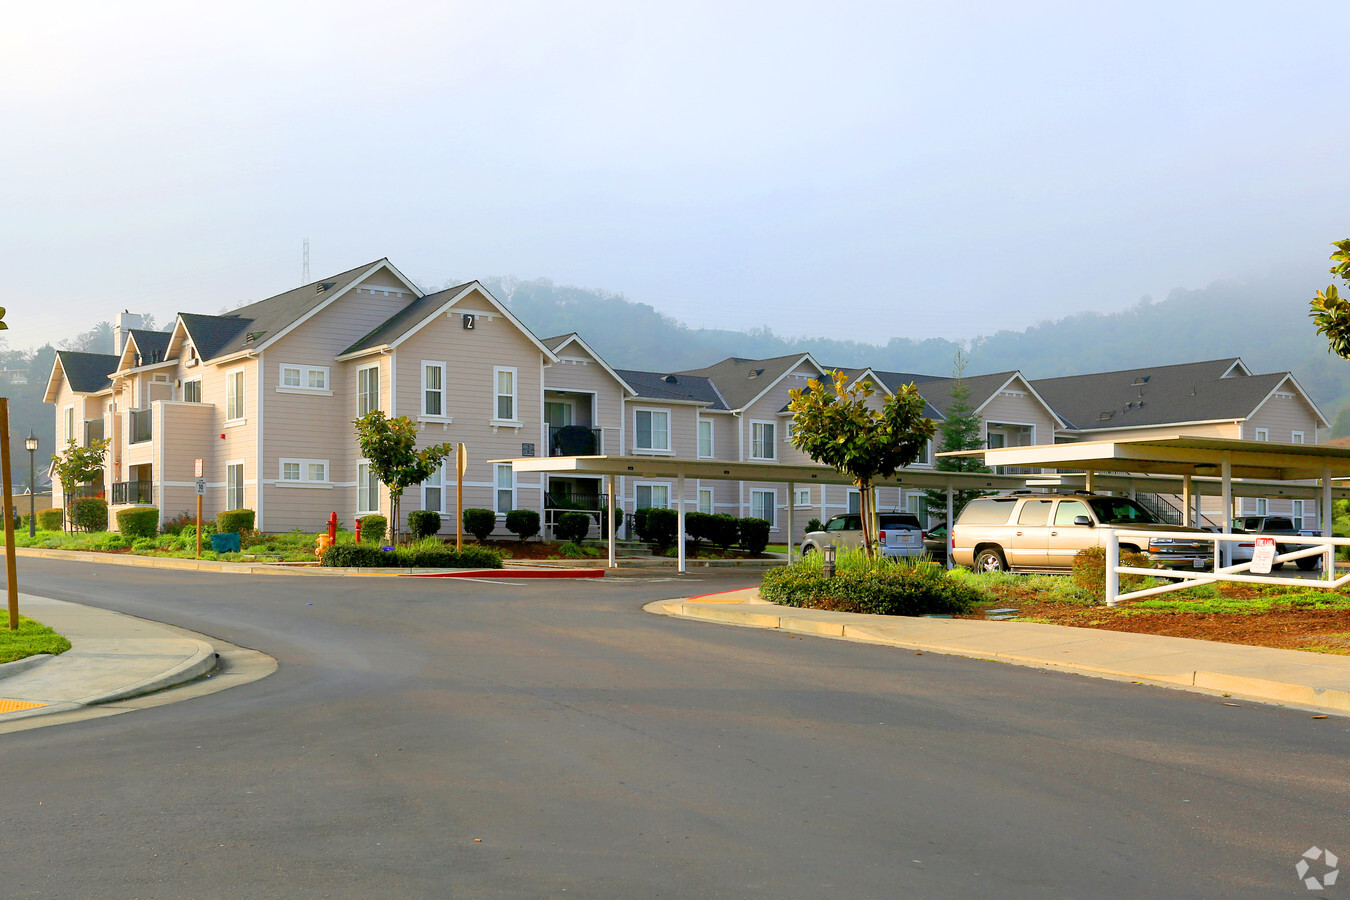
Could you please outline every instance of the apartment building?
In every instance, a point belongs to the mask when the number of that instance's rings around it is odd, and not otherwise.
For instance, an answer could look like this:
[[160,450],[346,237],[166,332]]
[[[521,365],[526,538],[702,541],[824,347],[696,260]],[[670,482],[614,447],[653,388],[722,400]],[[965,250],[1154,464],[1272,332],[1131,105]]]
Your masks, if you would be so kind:
[[[251,507],[263,531],[318,530],[332,511],[348,522],[363,514],[389,512],[389,499],[361,457],[351,421],[373,409],[418,421],[422,444],[464,442],[468,452],[464,505],[496,510],[501,525],[509,509],[553,510],[603,507],[608,502],[600,478],[516,474],[500,460],[523,456],[602,454],[795,463],[810,462],[791,443],[788,392],[829,370],[806,353],[759,360],[731,358],[700,369],[672,372],[614,369],[576,333],[539,339],[477,281],[426,294],[383,259],[220,315],[180,314],[169,332],[145,331],[131,314],[118,315],[114,355],[59,352],[45,394],[56,410],[58,443],[110,439],[106,470],[83,491],[105,495],[114,509],[151,503],[167,518],[195,507],[195,462],[200,458],[206,483],[204,513]],[[1031,381],[1015,371],[963,378],[988,447],[1181,432],[1276,441],[1315,442],[1330,425],[1290,374],[1254,375],[1238,359]],[[688,509],[765,517],[783,541],[789,503],[797,522],[858,508],[857,492],[846,487],[801,485],[789,497],[782,483],[710,482],[695,485]],[[869,380],[878,389],[875,403],[904,384],[916,383],[934,420],[950,412],[955,382],[948,377],[846,368],[850,380]],[[434,477],[404,495],[401,508],[438,510],[450,535],[457,528],[452,459]],[[628,477],[615,484],[621,509],[672,505],[675,487],[667,481]],[[880,507],[919,510],[921,490],[879,488]],[[932,447],[913,467],[933,468]],[[1315,522],[1311,501],[1301,513]]]

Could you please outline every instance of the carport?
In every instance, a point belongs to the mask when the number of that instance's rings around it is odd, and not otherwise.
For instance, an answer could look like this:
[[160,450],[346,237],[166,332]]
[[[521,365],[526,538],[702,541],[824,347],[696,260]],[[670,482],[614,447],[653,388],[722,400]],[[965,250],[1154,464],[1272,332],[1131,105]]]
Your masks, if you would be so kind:
[[[525,472],[605,477],[608,497],[607,518],[608,567],[616,567],[615,510],[615,481],[616,477],[671,478],[676,484],[674,499],[677,513],[677,535],[684,536],[687,500],[685,490],[687,480],[711,480],[780,483],[788,485],[787,528],[789,555],[791,560],[795,542],[793,491],[798,484],[854,485],[853,480],[826,466],[736,462],[648,456],[560,456],[556,457],[525,457],[492,461],[511,464],[516,474]],[[902,470],[892,477],[877,480],[874,485],[946,491],[948,522],[952,517],[953,492],[957,490],[992,491],[1022,489],[1027,486],[1028,476],[946,472],[912,468]],[[677,542],[677,571],[687,572],[684,540]]]

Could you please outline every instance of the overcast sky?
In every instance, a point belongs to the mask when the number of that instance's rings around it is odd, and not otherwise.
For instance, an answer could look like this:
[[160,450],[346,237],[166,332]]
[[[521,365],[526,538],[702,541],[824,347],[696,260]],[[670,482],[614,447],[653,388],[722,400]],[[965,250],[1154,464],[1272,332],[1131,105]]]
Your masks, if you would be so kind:
[[11,347],[56,342],[125,307],[168,321],[178,310],[211,313],[299,285],[302,242],[309,237],[313,279],[383,257],[424,285],[506,274],[617,291],[697,327],[772,327],[777,333],[884,341],[892,336],[964,338],[1081,311],[1124,309],[1145,296],[1289,268],[1309,273],[1309,292],[1325,282],[1330,241],[1350,235],[1350,129],[1343,107],[1347,3],[882,3],[526,2],[121,2],[46,2],[8,5],[0,35],[3,297]]

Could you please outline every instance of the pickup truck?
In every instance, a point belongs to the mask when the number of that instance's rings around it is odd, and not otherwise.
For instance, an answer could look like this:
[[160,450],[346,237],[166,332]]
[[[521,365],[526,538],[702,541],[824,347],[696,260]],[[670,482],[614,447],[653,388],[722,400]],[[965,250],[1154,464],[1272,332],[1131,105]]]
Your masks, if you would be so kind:
[[[1250,533],[1262,536],[1283,535],[1312,538],[1322,537],[1322,531],[1296,528],[1293,519],[1287,516],[1269,516],[1243,516],[1232,519],[1232,529],[1234,533]],[[1250,561],[1254,553],[1255,541],[1233,543],[1231,561],[1236,564]],[[1315,556],[1297,559],[1295,563],[1301,571],[1311,571],[1320,564],[1322,558]],[[1310,545],[1278,543],[1277,554],[1287,553]],[[1277,562],[1272,564],[1272,569],[1280,570],[1284,563]]]
[[[881,552],[888,557],[917,557],[924,555],[923,533],[917,517],[910,513],[890,512],[880,512],[878,540]],[[832,516],[821,531],[808,532],[799,547],[803,556],[820,551],[824,546],[831,545],[840,548],[860,548],[862,544],[862,517],[856,513],[846,513]]]

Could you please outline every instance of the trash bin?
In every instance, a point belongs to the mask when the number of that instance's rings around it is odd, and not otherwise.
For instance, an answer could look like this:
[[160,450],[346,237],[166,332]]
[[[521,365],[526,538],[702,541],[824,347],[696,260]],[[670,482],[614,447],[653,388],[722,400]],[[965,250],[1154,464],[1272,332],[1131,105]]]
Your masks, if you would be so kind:
[[217,533],[211,535],[211,547],[212,551],[217,553],[240,552],[241,548],[240,535],[238,532],[230,532],[226,533]]

